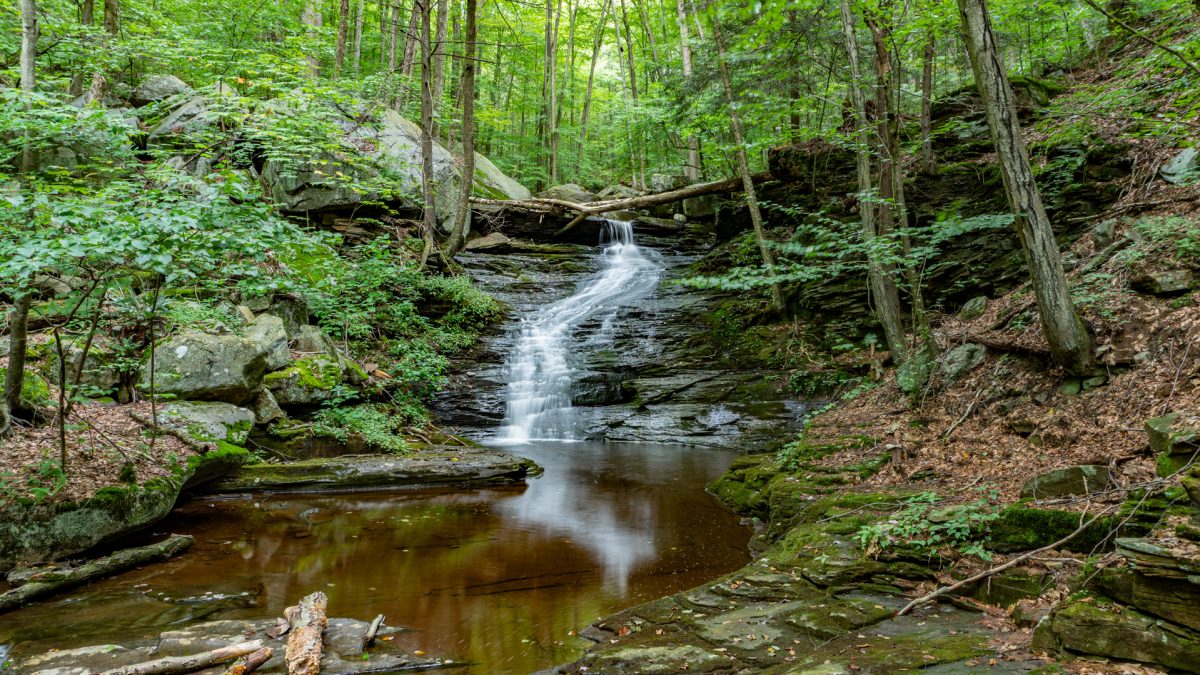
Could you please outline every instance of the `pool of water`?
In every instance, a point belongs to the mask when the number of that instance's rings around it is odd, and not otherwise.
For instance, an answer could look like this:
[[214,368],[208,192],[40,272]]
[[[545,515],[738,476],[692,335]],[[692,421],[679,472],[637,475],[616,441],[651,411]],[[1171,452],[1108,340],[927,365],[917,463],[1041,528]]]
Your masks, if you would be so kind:
[[329,596],[330,614],[368,620],[382,612],[390,623],[415,629],[396,638],[407,648],[474,664],[469,673],[526,673],[574,659],[587,643],[574,633],[605,614],[703,583],[746,564],[749,529],[702,489],[704,484],[720,475],[734,456],[730,452],[660,445],[573,443],[538,443],[510,449],[543,465],[547,473],[523,486],[473,491],[419,490],[328,495],[283,494],[197,499],[186,502],[155,528],[155,533],[189,533],[197,538],[195,547],[174,560],[132,571],[0,618],[0,645],[11,644],[15,656],[152,635],[164,629],[202,620],[273,617],[305,594],[321,589]]

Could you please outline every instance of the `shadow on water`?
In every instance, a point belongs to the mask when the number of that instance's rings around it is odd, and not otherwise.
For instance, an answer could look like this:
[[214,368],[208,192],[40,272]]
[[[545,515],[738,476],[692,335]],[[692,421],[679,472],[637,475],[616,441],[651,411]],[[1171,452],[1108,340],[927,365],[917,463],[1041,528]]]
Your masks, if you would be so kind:
[[72,596],[9,614],[0,625],[0,644],[13,643],[16,655],[142,636],[200,619],[253,618],[276,615],[307,592],[323,590],[329,595],[331,615],[366,619],[383,612],[391,623],[416,629],[396,638],[407,648],[479,664],[472,672],[525,673],[577,658],[585,643],[572,632],[613,611],[703,583],[746,564],[747,529],[699,487],[721,474],[733,456],[727,452],[669,446],[539,442],[519,449],[547,469],[527,486],[466,492],[427,490],[326,496],[286,494],[190,501],[155,530],[196,534],[196,547],[177,559],[97,583]]

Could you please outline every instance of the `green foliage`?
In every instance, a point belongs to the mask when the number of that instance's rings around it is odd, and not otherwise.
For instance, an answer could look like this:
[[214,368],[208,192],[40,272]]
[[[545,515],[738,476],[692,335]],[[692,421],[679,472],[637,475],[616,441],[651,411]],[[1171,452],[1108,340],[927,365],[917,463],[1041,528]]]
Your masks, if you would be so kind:
[[312,428],[315,435],[334,439],[344,442],[352,435],[358,436],[373,449],[396,454],[408,453],[408,445],[400,433],[409,421],[406,417],[390,415],[386,407],[368,404],[351,407],[334,407],[322,409],[315,415]]
[[1200,221],[1182,216],[1154,216],[1139,219],[1132,224],[1132,228],[1144,237],[1144,242],[1137,247],[1138,253],[1123,252],[1125,261],[1130,262],[1132,256],[1148,255],[1154,257],[1165,255],[1191,266],[1200,266]]
[[933,493],[922,493],[906,498],[903,503],[904,508],[887,520],[873,522],[860,528],[855,536],[867,555],[873,557],[886,550],[900,548],[912,549],[921,554],[934,554],[947,547],[952,548],[965,555],[973,555],[990,562],[991,556],[988,550],[990,524],[1000,518],[999,493],[993,489],[977,489],[979,497],[968,504],[939,508],[940,497]]

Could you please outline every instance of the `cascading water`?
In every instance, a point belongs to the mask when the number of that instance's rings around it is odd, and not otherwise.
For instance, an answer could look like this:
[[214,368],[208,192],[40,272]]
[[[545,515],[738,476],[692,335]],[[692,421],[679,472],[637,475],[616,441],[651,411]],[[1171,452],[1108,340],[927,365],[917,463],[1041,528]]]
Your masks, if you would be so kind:
[[588,342],[605,341],[611,337],[610,329],[619,310],[634,303],[652,292],[658,285],[662,267],[653,256],[635,245],[631,222],[608,220],[602,228],[600,244],[603,248],[601,271],[583,282],[572,295],[538,309],[521,322],[515,347],[506,364],[507,388],[506,416],[498,440],[507,443],[523,443],[536,440],[579,440],[571,405],[571,393],[578,371],[574,358],[579,344],[577,330],[588,321],[599,320],[602,328]]

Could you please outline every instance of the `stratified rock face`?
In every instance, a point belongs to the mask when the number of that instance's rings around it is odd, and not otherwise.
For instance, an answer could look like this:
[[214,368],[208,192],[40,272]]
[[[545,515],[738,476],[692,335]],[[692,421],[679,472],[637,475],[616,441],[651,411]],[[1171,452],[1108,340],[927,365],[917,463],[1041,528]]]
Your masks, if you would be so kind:
[[180,401],[163,405],[158,414],[159,424],[163,427],[173,429],[200,443],[212,443],[224,441],[234,445],[244,444],[255,421],[255,415],[252,411],[227,403],[212,401]]
[[[159,344],[154,351],[155,366],[154,381],[157,393],[173,394],[182,399],[213,400],[241,403],[248,401],[260,387],[267,367],[267,354],[258,343],[234,335],[211,335],[203,333],[185,333]],[[142,366],[141,387],[148,388],[150,381],[150,364],[148,359]]]
[[1021,498],[1045,499],[1059,497],[1090,494],[1104,491],[1113,486],[1107,466],[1095,465],[1084,465],[1062,468],[1045,473],[1028,480],[1022,487]]
[[1131,282],[1131,286],[1136,290],[1143,293],[1159,296],[1170,296],[1188,292],[1194,282],[1194,276],[1191,270],[1185,269],[1175,269],[1173,270],[1152,270],[1144,272],[1134,277]]
[[[271,637],[276,619],[253,621],[227,620],[208,622],[137,639],[123,645],[100,645],[55,651],[21,660],[16,664],[18,672],[36,672],[45,675],[72,675],[105,671],[165,657],[186,656],[252,640],[259,640],[272,649],[272,657],[256,672],[265,673],[284,673],[287,636]],[[359,673],[413,671],[444,668],[452,663],[449,659],[426,658],[408,654],[396,646],[390,636],[407,629],[387,626],[380,627],[378,635],[384,638],[369,648],[363,644],[370,623],[353,619],[330,618],[324,633],[324,649],[320,663],[321,672],[351,675]]]
[[175,76],[158,74],[147,76],[133,92],[131,102],[136,106],[141,106],[191,91],[191,87]]
[[1098,605],[1112,605],[1106,598],[1083,598],[1063,604],[1039,623],[1034,632],[1033,649],[1055,653],[1065,651],[1161,665],[1171,669],[1192,673],[1200,672],[1200,632],[1165,622],[1133,609]]

